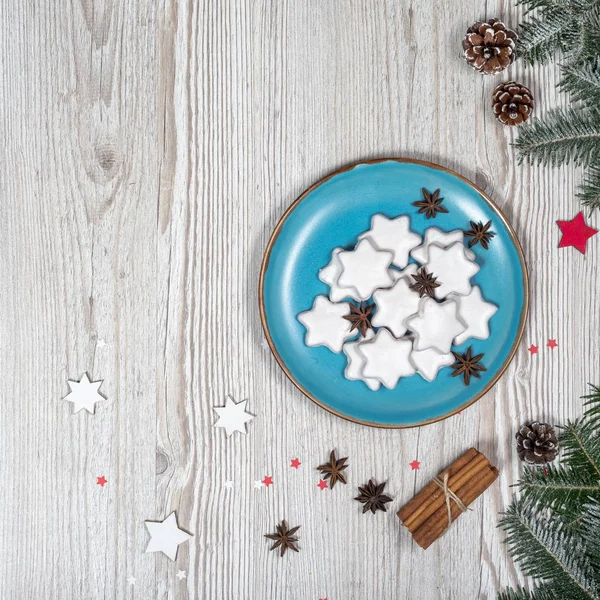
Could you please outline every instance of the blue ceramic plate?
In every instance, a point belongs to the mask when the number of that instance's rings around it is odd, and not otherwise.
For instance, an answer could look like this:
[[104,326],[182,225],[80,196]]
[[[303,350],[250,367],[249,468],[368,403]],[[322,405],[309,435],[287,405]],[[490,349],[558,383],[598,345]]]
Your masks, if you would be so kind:
[[[401,159],[385,159],[349,166],[319,181],[297,199],[280,220],[269,242],[262,265],[260,285],[260,306],[262,322],[268,342],[281,367],[296,386],[321,407],[337,415],[355,422],[378,427],[401,427],[418,426],[448,417],[474,402],[490,389],[507,367],[515,352],[523,332],[528,306],[528,277],[522,251],[513,229],[496,205],[476,186],[461,176],[435,164]],[[469,229],[469,221],[482,222],[492,221],[493,238],[487,251],[478,244],[473,247],[480,269],[471,282],[480,286],[484,298],[498,306],[499,310],[490,321],[491,336],[485,341],[471,339],[457,349],[464,352],[471,344],[475,353],[485,353],[482,362],[487,368],[480,379],[472,379],[470,386],[465,386],[461,377],[452,377],[450,368],[441,369],[435,382],[427,382],[418,375],[401,379],[395,389],[372,391],[361,381],[348,381],[344,376],[346,361],[344,353],[336,354],[324,347],[307,347],[304,342],[305,330],[296,318],[299,313],[311,308],[317,294],[328,294],[328,286],[318,279],[318,271],[329,263],[334,247],[354,247],[359,234],[369,229],[372,216],[378,212],[392,218],[406,213],[411,219],[411,229],[422,235],[428,227],[435,226],[445,231]],[[431,191],[440,188],[448,212],[428,221],[411,203],[421,199],[423,187]]]

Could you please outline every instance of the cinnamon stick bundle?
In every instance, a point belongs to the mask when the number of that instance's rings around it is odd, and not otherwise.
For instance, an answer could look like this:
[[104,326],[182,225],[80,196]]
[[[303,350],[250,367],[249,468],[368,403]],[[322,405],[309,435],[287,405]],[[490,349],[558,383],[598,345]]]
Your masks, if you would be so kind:
[[471,448],[436,477],[402,508],[397,513],[403,525],[407,527],[415,540],[423,549],[427,548],[444,533],[458,516],[496,480],[499,472],[480,451]]

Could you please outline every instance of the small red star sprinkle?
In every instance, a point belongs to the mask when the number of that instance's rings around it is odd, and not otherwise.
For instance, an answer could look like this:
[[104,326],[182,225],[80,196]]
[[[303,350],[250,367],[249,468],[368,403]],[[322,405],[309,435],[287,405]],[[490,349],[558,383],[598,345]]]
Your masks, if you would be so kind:
[[327,482],[322,479],[321,479],[317,485],[322,491],[328,487]]
[[598,230],[586,225],[584,220],[583,213],[579,212],[573,220],[569,221],[556,221],[563,234],[559,244],[559,248],[572,246],[585,255],[587,240],[598,233]]
[[291,462],[290,467],[297,469],[298,469],[301,464],[302,464],[297,457],[296,459],[292,459]]
[[273,481],[272,476],[265,476],[262,482],[266,487],[273,484]]
[[547,345],[550,349],[553,349],[557,347],[558,345],[555,339],[549,339]]
[[416,460],[414,460],[410,463],[409,464],[412,470],[418,470],[420,467],[420,462]]
[[537,346],[533,344],[528,348],[529,353],[530,351],[531,355],[533,355],[538,353],[538,346]]
[[100,485],[102,488],[108,482],[104,476],[99,476],[101,477],[97,477],[97,485]]

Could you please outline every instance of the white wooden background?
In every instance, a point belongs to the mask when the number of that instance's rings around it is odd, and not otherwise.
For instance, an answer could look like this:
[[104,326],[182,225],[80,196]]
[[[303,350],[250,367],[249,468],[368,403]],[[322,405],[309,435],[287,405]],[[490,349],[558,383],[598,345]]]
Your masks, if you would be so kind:
[[[574,197],[575,170],[520,167],[509,144],[515,134],[493,121],[489,96],[498,79],[483,78],[460,59],[460,41],[467,26],[478,18],[499,16],[516,25],[520,13],[506,0],[83,0],[39,2],[1,1],[0,195],[0,597],[4,600],[135,598],[359,600],[493,599],[501,587],[521,581],[496,530],[497,514],[508,504],[519,469],[513,441],[516,426],[529,417],[561,422],[578,414],[588,380],[598,382],[600,309],[595,294],[600,238],[591,239],[585,258],[573,249],[559,250],[556,219],[571,219],[580,209]],[[434,161],[464,174],[490,193],[510,218],[523,244],[531,275],[531,311],[524,340],[513,363],[491,393],[457,417],[417,430],[376,430],[352,424],[322,411],[292,387],[264,346],[257,304],[259,266],[269,234],[285,208],[311,183],[348,162],[382,156],[406,156]],[[423,485],[471,444],[486,453],[501,469],[500,481],[427,553],[414,545],[393,513]],[[173,510],[194,539],[180,547],[176,562],[144,551],[148,539],[143,520],[164,518]],[[517,64],[506,74],[532,87],[540,113],[566,100],[556,93],[557,67],[526,69]],[[88,371],[109,399],[94,414],[71,414],[66,381]],[[254,415],[246,436],[225,437],[212,409],[229,395],[248,401]],[[386,481],[394,500],[389,514],[362,515],[353,495],[371,477]],[[349,485],[320,492],[315,469],[334,447],[349,460]],[[263,537],[283,518],[300,528],[301,552],[280,559]],[[273,475],[274,486],[255,490],[254,481]],[[303,464],[297,472],[288,463],[297,455]],[[544,344],[555,337],[560,347],[551,352]],[[531,342],[541,346],[537,357],[527,353]],[[418,472],[407,466],[414,458],[422,463]],[[101,474],[109,481],[103,489],[95,483]]]

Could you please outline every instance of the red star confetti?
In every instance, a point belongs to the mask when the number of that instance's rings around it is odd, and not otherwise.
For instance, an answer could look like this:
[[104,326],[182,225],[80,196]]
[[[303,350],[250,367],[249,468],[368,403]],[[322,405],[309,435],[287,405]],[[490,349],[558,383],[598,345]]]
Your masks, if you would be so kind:
[[262,482],[266,487],[273,484],[273,481],[272,476],[265,476]]
[[538,353],[538,346],[537,346],[533,344],[528,348],[528,351],[532,354],[530,355],[534,355]]
[[553,349],[557,347],[558,345],[555,339],[549,339],[547,345],[550,349]]
[[298,469],[301,464],[302,464],[297,457],[291,460],[290,468],[291,467],[297,469]]
[[414,460],[408,465],[410,466],[412,470],[418,470],[420,467],[420,462],[416,460]]
[[99,476],[101,477],[97,477],[97,485],[100,485],[102,488],[108,482],[104,476]]
[[321,479],[317,485],[322,491],[328,487],[327,482],[322,479]]
[[587,240],[597,234],[598,230],[586,225],[582,212],[579,212],[573,220],[569,221],[556,221],[563,234],[559,244],[559,248],[572,246],[585,255]]

